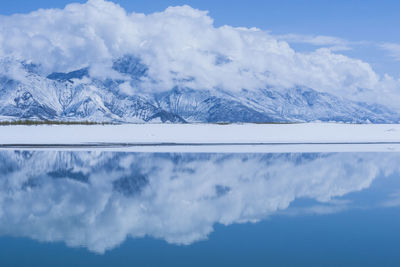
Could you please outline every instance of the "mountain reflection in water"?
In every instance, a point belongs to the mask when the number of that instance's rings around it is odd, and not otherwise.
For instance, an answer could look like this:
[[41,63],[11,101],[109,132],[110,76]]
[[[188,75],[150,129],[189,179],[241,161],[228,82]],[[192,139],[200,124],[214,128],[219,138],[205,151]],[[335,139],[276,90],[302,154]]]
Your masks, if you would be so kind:
[[[376,178],[398,173],[400,154],[392,153],[346,153],[244,154],[210,154],[79,152],[36,151],[0,151],[0,236],[28,237],[35,240],[48,242],[61,241],[72,247],[84,247],[96,253],[102,253],[119,245],[128,237],[135,238],[150,237],[164,240],[169,243],[188,245],[207,238],[216,224],[228,225],[237,223],[256,222],[275,214],[326,214],[354,208],[353,202],[345,198],[348,194],[368,189]],[[308,204],[296,209],[291,204],[300,199],[309,199]],[[384,203],[395,205],[397,199],[391,199]]]

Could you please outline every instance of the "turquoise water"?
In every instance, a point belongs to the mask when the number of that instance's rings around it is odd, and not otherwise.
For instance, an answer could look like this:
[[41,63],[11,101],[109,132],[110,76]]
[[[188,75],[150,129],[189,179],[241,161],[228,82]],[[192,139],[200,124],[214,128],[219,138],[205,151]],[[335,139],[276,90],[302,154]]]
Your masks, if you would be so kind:
[[137,153],[37,151],[0,151],[0,266],[227,266],[400,266],[400,260],[398,244],[400,219],[399,213],[400,201],[400,153],[309,153],[239,154]]

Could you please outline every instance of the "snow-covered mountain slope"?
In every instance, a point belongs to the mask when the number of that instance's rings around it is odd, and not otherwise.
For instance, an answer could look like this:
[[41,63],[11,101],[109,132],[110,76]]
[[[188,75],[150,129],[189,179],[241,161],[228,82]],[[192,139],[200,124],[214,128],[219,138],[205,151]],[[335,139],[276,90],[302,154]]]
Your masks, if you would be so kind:
[[[20,68],[19,75],[11,75],[7,72],[0,73],[0,116],[8,120],[29,119],[76,121],[117,122],[172,122],[176,123],[191,122],[295,122],[326,121],[361,123],[395,123],[400,121],[400,115],[381,105],[351,101],[328,93],[322,93],[310,88],[299,86],[292,88],[274,88],[266,86],[257,90],[225,91],[217,88],[193,89],[177,85],[169,91],[157,92],[148,92],[140,87],[143,78],[147,78],[147,68],[138,58],[128,55],[114,61],[112,68],[120,77],[102,79],[90,76],[90,68],[84,68],[66,73],[55,72],[47,75],[41,73],[39,65],[4,60],[0,64],[15,65]],[[128,92],[122,88],[127,87],[141,93]]]

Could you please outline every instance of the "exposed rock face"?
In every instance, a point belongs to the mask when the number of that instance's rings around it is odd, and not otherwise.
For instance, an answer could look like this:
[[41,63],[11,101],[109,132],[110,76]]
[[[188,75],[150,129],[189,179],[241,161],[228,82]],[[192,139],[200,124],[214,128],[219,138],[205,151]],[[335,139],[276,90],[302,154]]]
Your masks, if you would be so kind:
[[[128,82],[121,79],[98,79],[90,76],[90,68],[85,68],[67,73],[53,73],[47,76],[41,75],[37,65],[19,63],[25,68],[26,74],[22,79],[17,79],[6,76],[0,76],[0,115],[7,119],[40,119],[74,121],[83,120],[102,122],[171,122],[175,123],[196,122],[292,122],[327,121],[362,123],[392,123],[400,121],[400,115],[380,105],[352,101],[326,93],[317,92],[313,89],[299,86],[294,88],[279,89],[267,87],[251,91],[244,89],[238,92],[229,92],[215,88],[211,89],[197,90],[177,86],[168,91],[157,93],[128,94],[120,89],[121,85]],[[147,67],[141,63],[140,59],[127,55],[114,61],[112,69],[128,79],[129,86],[133,88],[139,84],[141,79],[147,76]]]

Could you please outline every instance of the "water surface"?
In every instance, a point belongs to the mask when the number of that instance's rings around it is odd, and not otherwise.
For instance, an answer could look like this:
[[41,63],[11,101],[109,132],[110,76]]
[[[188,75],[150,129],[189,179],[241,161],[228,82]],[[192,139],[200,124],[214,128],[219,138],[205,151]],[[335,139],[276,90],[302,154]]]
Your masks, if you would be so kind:
[[10,151],[0,151],[0,266],[161,266],[202,266],[219,265],[242,266],[339,266],[396,266],[400,265],[398,242],[400,235],[400,176],[400,153],[282,153],[252,154],[164,153],[33,151]]

